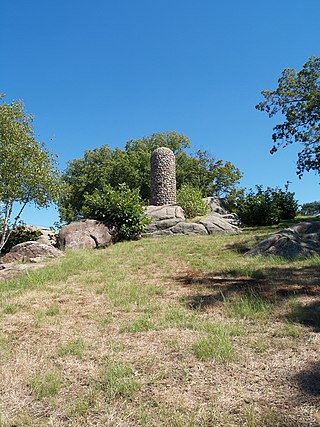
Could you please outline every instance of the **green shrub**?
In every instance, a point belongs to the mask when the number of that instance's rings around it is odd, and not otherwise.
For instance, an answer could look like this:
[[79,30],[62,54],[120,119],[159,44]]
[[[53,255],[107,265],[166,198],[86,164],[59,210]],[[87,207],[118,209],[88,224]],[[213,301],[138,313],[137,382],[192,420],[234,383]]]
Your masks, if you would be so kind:
[[182,207],[185,213],[186,218],[193,218],[200,215],[205,215],[208,211],[208,207],[203,200],[201,192],[199,189],[189,184],[183,184],[177,192],[177,204]]
[[140,202],[138,191],[129,189],[125,184],[120,184],[116,190],[109,185],[105,185],[102,191],[97,189],[91,194],[86,193],[84,197],[85,201],[82,209],[82,213],[85,218],[95,219],[100,221],[109,222],[115,225],[118,231],[118,236],[120,240],[127,240],[139,237],[142,232],[144,232],[149,220],[144,214],[144,209]]
[[251,188],[247,193],[243,190],[238,192],[234,195],[233,199],[229,198],[227,205],[228,209],[236,213],[244,224],[248,226],[263,226],[277,224],[283,219],[293,219],[295,216],[298,208],[298,204],[294,197],[294,193],[288,192],[288,183],[284,190],[277,188],[273,189],[269,187],[264,191],[262,186],[256,186],[256,193]]
[[9,252],[14,245],[28,241],[33,241],[37,240],[37,238],[41,236],[41,231],[37,230],[32,230],[28,227],[24,225],[19,225],[13,229],[8,239],[1,252],[4,254]]

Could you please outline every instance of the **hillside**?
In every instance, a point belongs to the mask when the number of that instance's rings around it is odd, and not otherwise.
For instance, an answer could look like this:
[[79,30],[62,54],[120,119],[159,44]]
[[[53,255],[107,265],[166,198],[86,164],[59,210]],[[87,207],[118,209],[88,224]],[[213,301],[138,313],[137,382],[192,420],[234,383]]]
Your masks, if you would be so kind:
[[0,281],[1,296],[0,373],[0,426],[73,426],[248,426],[318,426],[320,422],[320,375],[319,352],[320,308],[319,303],[320,257],[297,261],[288,261],[272,258],[243,258],[242,253],[276,227],[246,230],[241,235],[188,237],[182,236],[126,242],[101,250],[67,252],[65,257],[48,263],[46,267],[22,273],[14,279]]

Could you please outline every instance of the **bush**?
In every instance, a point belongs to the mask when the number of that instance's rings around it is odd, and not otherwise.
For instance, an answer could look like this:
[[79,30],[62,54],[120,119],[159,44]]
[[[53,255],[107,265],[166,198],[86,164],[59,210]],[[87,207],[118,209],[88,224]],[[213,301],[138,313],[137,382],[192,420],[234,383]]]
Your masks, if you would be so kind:
[[248,226],[261,226],[277,224],[283,219],[293,219],[295,216],[298,208],[298,204],[294,197],[294,193],[288,192],[288,184],[287,184],[284,191],[278,188],[273,189],[269,187],[264,191],[262,186],[256,186],[256,193],[251,188],[247,193],[243,190],[236,193],[233,198],[228,200],[228,208],[237,214],[243,223]]
[[199,189],[189,184],[183,184],[181,188],[177,192],[177,204],[183,208],[186,218],[193,218],[200,215],[205,215],[208,211],[208,206],[203,200],[201,192]]
[[24,225],[19,225],[12,230],[10,235],[8,239],[1,252],[2,253],[4,254],[9,252],[14,245],[28,241],[33,241],[37,240],[37,238],[41,236],[41,231],[37,230],[32,230],[28,227]]
[[139,237],[144,230],[150,219],[144,215],[144,209],[140,202],[138,191],[129,189],[125,184],[120,184],[116,190],[109,185],[105,185],[101,191],[97,189],[91,194],[86,193],[84,196],[84,204],[82,209],[82,213],[84,217],[114,224],[117,228],[118,232],[118,236],[120,240],[127,240]]

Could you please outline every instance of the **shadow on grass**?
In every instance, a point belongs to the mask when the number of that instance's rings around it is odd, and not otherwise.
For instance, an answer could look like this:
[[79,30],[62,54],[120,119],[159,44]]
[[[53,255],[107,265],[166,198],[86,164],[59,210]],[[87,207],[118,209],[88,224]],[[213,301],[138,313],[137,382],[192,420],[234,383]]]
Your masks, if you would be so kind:
[[299,387],[301,391],[315,397],[320,398],[320,362],[316,362],[311,364],[305,369],[296,374],[293,379]]
[[[320,330],[320,303],[318,300],[317,302],[313,302],[304,305],[299,303],[293,305],[291,312],[287,315],[287,319],[292,322],[300,323],[313,329],[314,331],[319,332]],[[319,379],[320,381],[320,376]],[[320,383],[319,386],[320,388]]]
[[[286,299],[302,295],[315,297],[320,295],[320,270],[318,266],[307,266],[302,268],[292,267],[284,267],[278,266],[255,271],[252,275],[257,277],[237,277],[237,271],[228,271],[226,278],[226,273],[218,273],[212,274],[208,273],[190,272],[186,275],[174,278],[183,286],[192,290],[194,294],[186,298],[186,304],[192,309],[204,309],[212,307],[222,302],[226,299],[241,297],[246,296],[257,297],[271,303],[277,304]],[[287,316],[289,320],[301,323],[320,331],[320,301],[307,305],[297,304],[292,306],[292,310]]]

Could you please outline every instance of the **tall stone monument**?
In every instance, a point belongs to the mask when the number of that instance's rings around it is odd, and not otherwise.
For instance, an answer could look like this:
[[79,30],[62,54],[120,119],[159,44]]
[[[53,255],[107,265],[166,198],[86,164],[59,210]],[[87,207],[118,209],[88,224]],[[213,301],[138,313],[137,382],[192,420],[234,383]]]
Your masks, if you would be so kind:
[[168,205],[176,205],[176,175],[175,156],[171,149],[164,147],[160,147],[152,152],[151,157],[151,205],[159,206]]

